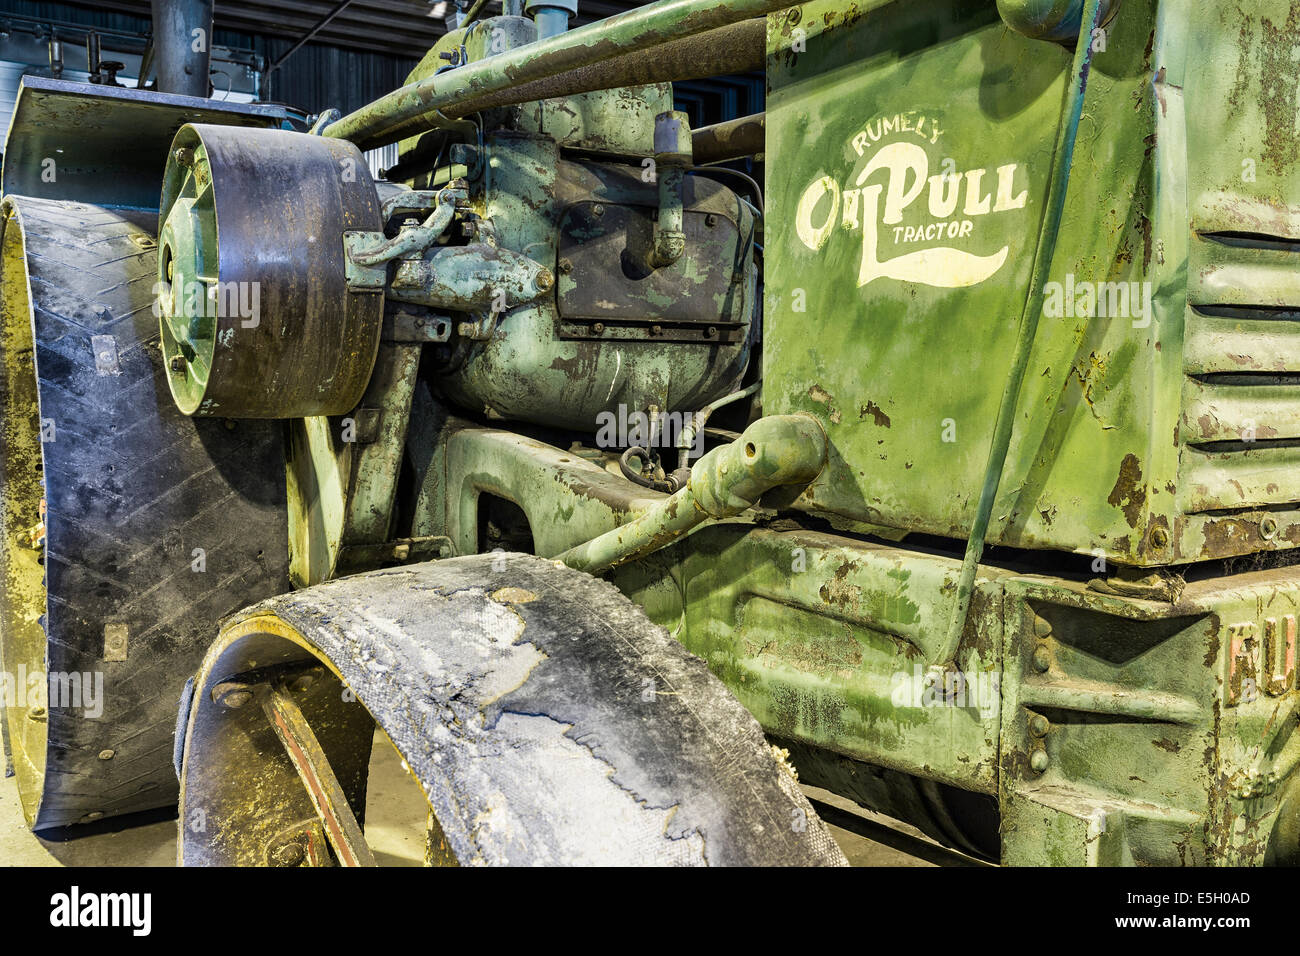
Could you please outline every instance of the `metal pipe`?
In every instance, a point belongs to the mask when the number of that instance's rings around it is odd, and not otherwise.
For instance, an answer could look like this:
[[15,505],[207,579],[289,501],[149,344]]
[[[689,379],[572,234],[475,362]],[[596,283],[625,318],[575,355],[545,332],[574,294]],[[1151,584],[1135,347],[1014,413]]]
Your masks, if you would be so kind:
[[85,35],[85,42],[87,61],[87,71],[92,78],[98,75],[101,56],[101,46],[98,34],[93,31],[88,31]]
[[365,266],[376,266],[429,247],[445,232],[455,216],[457,202],[464,202],[468,196],[465,187],[449,188],[438,193],[434,210],[422,224],[409,228],[402,228],[395,237],[383,240],[374,247],[355,251],[350,256],[353,262]]
[[761,389],[762,383],[761,379],[743,389],[729,394],[706,405],[692,416],[679,433],[677,441],[679,452],[679,468],[685,468],[689,461],[689,454],[697,438],[704,430],[713,413],[721,408],[752,396]]
[[593,65],[485,94],[471,94],[441,115],[423,116],[388,129],[381,138],[358,141],[363,150],[383,145],[435,128],[452,126],[447,115],[459,116],[494,107],[574,95],[595,90],[664,82],[672,82],[761,70],[765,60],[765,22],[761,17],[721,27],[645,50],[623,54]]
[[759,113],[693,130],[693,151],[696,164],[703,165],[740,159],[764,152],[765,147],[765,113]]
[[577,0],[528,0],[525,7],[526,13],[532,16],[537,29],[537,40],[541,41],[567,32],[571,18],[577,15]]
[[154,54],[157,73],[156,91],[207,98],[208,94],[214,0],[152,0]]
[[151,36],[141,57],[136,86],[137,90],[146,88],[150,71],[153,65],[155,45]]
[[764,493],[778,486],[810,483],[823,469],[827,456],[827,440],[820,424],[811,416],[797,414],[762,418],[750,425],[735,442],[711,450],[696,463],[685,488],[654,504],[623,525],[560,554],[555,558],[573,568],[593,573],[619,565],[664,548],[708,520],[731,517],[750,509]]
[[[982,556],[990,518],[1006,459],[1014,425],[1015,414],[1044,302],[1046,278],[1051,265],[1061,225],[1072,165],[1072,159],[1091,65],[1092,43],[1077,43],[1057,138],[1049,182],[1049,191],[1034,258],[1031,279],[1023,310],[1016,348],[998,412],[978,506],[967,543],[948,631],[939,647],[935,663],[945,664],[954,662],[964,630],[979,561]],[[1101,17],[1101,0],[1085,0],[1081,36],[1091,37]]]
[[426,78],[392,92],[346,116],[325,131],[325,135],[348,139],[365,149],[394,142],[391,131],[436,112],[459,116],[483,107],[472,105],[478,99],[605,61],[622,54],[640,52],[790,6],[789,0],[734,0],[725,4],[702,0],[661,0],[542,41]]

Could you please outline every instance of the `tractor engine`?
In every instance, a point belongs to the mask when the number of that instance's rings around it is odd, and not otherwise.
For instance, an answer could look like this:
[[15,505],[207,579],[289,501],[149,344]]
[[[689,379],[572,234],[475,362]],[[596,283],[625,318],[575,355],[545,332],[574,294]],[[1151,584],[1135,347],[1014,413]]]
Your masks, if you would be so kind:
[[[687,116],[673,111],[670,85],[652,84],[485,111],[478,120],[410,137],[389,180],[374,181],[359,150],[346,141],[306,133],[197,125],[182,128],[173,145],[163,194],[159,261],[169,382],[185,413],[238,418],[295,418],[344,414],[358,405],[382,342],[430,344],[439,392],[456,406],[494,418],[590,432],[601,412],[691,412],[732,391],[746,370],[757,303],[756,211],[749,200],[694,165]],[[473,59],[495,35],[532,43],[533,22],[504,16],[450,48]],[[446,63],[440,43],[410,80]]]

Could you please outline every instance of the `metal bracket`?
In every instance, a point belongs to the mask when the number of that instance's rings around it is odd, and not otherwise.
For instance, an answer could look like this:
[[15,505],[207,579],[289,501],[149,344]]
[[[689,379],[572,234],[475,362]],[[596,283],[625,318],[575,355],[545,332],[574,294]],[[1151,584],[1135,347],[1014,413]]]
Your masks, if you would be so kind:
[[422,314],[399,311],[385,314],[381,341],[401,343],[444,343],[449,340],[452,328],[452,321],[449,316],[434,314]]
[[345,259],[345,277],[348,289],[352,292],[382,292],[387,282],[387,262],[371,266],[358,264],[352,256],[359,251],[373,247],[387,240],[382,232],[355,230],[345,232],[343,236]]

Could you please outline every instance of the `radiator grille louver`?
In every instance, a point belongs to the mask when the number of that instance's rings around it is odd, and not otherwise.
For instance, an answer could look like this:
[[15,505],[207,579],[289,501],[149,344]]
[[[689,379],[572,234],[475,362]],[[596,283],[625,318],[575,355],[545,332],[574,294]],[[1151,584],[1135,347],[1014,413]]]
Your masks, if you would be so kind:
[[1184,344],[1184,381],[1180,427],[1179,505],[1185,513],[1220,513],[1290,506],[1300,501],[1300,240],[1254,232],[1221,231],[1193,237]]

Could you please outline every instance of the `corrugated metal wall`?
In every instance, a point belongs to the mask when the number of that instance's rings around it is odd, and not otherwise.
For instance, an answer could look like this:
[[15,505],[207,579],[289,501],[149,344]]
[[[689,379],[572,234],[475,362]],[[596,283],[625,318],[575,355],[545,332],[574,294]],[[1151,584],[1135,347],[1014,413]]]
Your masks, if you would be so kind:
[[[298,51],[264,82],[264,98],[289,104],[313,114],[332,107],[347,113],[400,86],[416,64],[416,60],[403,57],[393,57],[308,44]],[[272,63],[292,45],[288,41],[259,37],[250,42],[253,49]]]
[[[25,65],[0,61],[0,131],[7,131],[12,113],[19,86],[20,79],[26,67]],[[0,142],[0,151],[4,145]]]
[[[263,93],[264,98],[289,104],[312,114],[332,106],[348,112],[400,85],[415,65],[417,60],[308,44],[294,54],[281,69],[272,74]],[[152,27],[148,19],[119,13],[112,13],[59,3],[30,0],[0,0],[0,19],[7,13],[49,21],[147,35]],[[256,36],[224,30],[215,30],[213,43],[256,52],[272,63],[292,45],[288,40]]]

